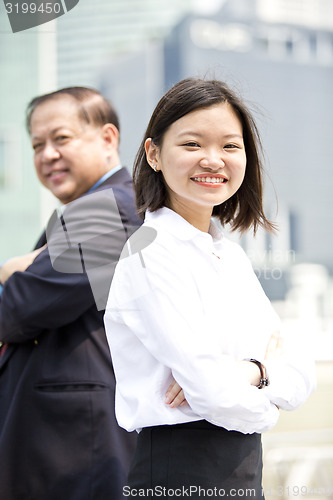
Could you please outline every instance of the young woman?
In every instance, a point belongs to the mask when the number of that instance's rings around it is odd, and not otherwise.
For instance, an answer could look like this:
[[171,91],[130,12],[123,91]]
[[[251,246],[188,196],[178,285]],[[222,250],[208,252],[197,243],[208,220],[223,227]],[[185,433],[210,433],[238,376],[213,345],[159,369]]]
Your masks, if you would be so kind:
[[274,228],[263,213],[260,150],[260,141],[253,118],[238,96],[222,82],[187,79],[177,84],[162,97],[152,116],[136,159],[134,178],[138,210],[145,218],[144,224],[128,242],[113,278],[105,320],[106,328],[117,380],[116,411],[119,424],[127,430],[139,429],[138,445],[129,477],[128,495],[140,494],[169,497],[176,496],[244,496],[249,489],[253,498],[262,498],[261,477],[261,432],[271,429],[278,419],[279,409],[294,409],[304,402],[314,387],[312,365],[294,353],[284,352],[279,334],[280,324],[241,247],[225,238],[212,219],[216,217],[222,225],[229,223],[234,230],[257,229],[259,225],[271,232]]

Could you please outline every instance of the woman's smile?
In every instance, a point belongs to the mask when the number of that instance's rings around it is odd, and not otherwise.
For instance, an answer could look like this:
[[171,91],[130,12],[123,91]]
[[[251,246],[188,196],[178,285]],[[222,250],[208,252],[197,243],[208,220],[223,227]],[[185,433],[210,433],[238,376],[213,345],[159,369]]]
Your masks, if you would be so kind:
[[228,179],[224,176],[220,175],[214,175],[214,176],[207,174],[200,174],[202,175],[195,176],[191,178],[191,180],[200,185],[205,187],[212,188],[219,188],[224,184],[228,183]]

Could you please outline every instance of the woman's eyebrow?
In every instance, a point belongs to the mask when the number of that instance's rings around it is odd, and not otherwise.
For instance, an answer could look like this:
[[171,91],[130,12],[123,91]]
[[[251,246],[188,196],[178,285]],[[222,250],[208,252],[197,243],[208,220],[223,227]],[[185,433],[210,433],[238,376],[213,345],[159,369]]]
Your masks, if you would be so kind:
[[[189,129],[178,133],[179,137],[190,135],[191,136],[199,137],[203,137],[205,134]],[[227,134],[220,136],[223,137],[225,139],[230,139],[234,138],[243,139],[243,135],[238,133],[230,133],[232,134]]]
[[224,138],[229,139],[236,138],[243,139],[243,135],[238,133],[233,133],[231,134],[227,134],[223,136]]
[[190,130],[186,130],[179,133],[179,136],[184,136],[189,135],[199,137],[201,137],[205,134],[199,133],[201,132],[196,132],[192,130],[188,129]]

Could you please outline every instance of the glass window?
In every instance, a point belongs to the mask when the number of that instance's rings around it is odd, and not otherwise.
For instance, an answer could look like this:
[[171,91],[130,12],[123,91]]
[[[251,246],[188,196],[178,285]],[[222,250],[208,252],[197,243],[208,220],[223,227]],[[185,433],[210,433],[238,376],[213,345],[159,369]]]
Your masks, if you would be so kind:
[[0,129],[0,189],[11,189],[16,188],[21,185],[22,179],[21,150],[22,142],[20,137],[14,129],[9,127],[4,129],[4,127]]
[[0,136],[0,188],[4,187],[6,182],[5,167],[5,142],[4,138]]

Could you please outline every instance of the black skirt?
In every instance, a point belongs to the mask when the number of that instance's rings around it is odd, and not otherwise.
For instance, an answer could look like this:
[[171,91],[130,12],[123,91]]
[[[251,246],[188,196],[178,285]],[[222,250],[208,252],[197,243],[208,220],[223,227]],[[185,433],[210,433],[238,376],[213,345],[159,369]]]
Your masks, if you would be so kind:
[[124,491],[126,497],[167,498],[184,498],[201,499],[206,497],[215,498],[227,497],[263,499],[262,484],[262,451],[260,434],[245,434],[235,431],[229,431],[204,421],[183,424],[159,426],[146,428],[141,431],[138,437],[137,447],[131,467],[128,479],[128,484]]

